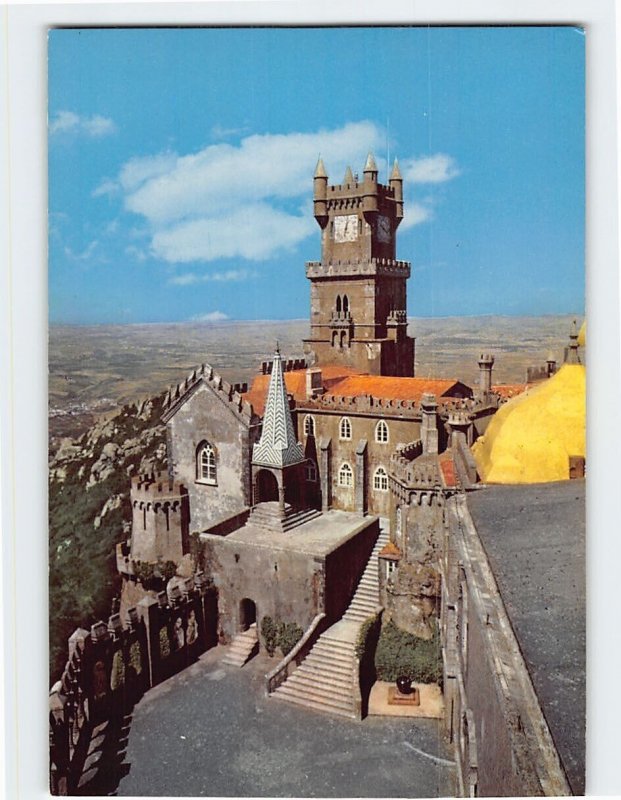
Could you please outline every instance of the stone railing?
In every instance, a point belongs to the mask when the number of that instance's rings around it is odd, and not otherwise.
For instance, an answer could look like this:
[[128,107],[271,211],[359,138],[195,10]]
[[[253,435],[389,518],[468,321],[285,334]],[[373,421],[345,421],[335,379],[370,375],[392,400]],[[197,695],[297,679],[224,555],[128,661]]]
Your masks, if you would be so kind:
[[242,510],[228,517],[218,521],[201,532],[199,536],[206,534],[220,536],[225,536],[237,529],[244,526],[248,519],[251,510],[247,507]]
[[295,670],[306,657],[320,636],[328,628],[326,613],[319,613],[312,621],[309,627],[296,645],[277,665],[273,670],[266,675],[266,690],[268,695],[274,692]]

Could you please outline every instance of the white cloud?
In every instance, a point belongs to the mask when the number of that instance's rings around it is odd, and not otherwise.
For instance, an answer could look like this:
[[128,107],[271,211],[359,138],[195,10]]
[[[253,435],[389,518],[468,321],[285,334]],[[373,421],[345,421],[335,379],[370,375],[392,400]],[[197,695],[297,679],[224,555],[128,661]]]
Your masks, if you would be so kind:
[[[305,206],[312,187],[312,175],[320,153],[333,184],[340,182],[348,164],[361,175],[368,150],[378,151],[384,147],[385,131],[370,120],[347,124],[337,129],[303,133],[250,135],[235,144],[219,142],[192,154],[180,155],[171,151],[131,159],[125,163],[114,180],[106,179],[93,191],[96,196],[120,191],[125,209],[141,217],[150,232],[152,255],[170,263],[207,262],[225,258],[264,261],[278,253],[292,250],[302,241],[318,232],[311,209]],[[402,161],[406,182],[438,182],[448,180],[459,172],[451,156],[439,154],[419,159],[405,157]],[[409,208],[404,227],[410,227],[429,218],[432,211],[420,202]],[[377,157],[380,176],[386,173],[386,161]]]
[[220,311],[214,311],[208,313],[196,315],[190,318],[191,321],[195,321],[213,323],[228,320],[230,316]]
[[403,176],[405,182],[416,183],[439,183],[448,181],[458,176],[460,172],[454,158],[448,155],[442,153],[425,157],[404,159],[401,166]]
[[223,272],[201,274],[191,273],[185,273],[171,278],[168,283],[173,285],[184,286],[192,285],[209,282],[239,282],[254,279],[259,275],[256,271],[244,270],[228,270]]
[[61,110],[55,116],[49,123],[49,131],[50,135],[70,132],[83,134],[95,138],[99,138],[116,132],[116,126],[112,119],[97,114],[90,116],[83,116],[71,111]]
[[406,230],[424,222],[432,218],[433,214],[431,207],[427,205],[406,200],[404,204],[404,217],[401,223],[399,230]]

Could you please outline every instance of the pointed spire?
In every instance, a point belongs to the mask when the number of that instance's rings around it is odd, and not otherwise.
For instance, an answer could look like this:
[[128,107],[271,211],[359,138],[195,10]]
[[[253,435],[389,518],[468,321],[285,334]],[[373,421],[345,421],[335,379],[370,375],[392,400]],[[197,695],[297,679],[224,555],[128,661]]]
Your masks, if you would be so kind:
[[395,158],[390,180],[402,180],[402,177],[397,159]]
[[350,166],[347,166],[345,174],[343,181],[343,184],[351,184],[355,181],[354,180],[353,174]]
[[297,442],[290,410],[282,366],[282,359],[278,344],[274,356],[263,421],[262,435],[253,448],[253,463],[273,467],[280,468],[305,461],[305,457],[301,444]]
[[327,178],[328,176],[321,156],[319,156],[314,175],[314,178]]
[[364,169],[364,172],[377,172],[378,170],[373,154],[369,151]]

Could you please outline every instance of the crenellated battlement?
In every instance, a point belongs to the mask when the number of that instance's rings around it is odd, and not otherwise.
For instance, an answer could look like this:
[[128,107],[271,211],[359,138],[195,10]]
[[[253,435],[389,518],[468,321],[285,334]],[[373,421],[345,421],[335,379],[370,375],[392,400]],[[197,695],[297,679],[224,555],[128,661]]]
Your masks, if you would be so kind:
[[188,491],[184,484],[178,481],[169,479],[168,474],[164,472],[160,473],[151,473],[134,476],[131,480],[131,486],[130,493],[132,500],[147,500],[162,499],[163,497],[172,498],[180,498],[187,495]]
[[391,456],[389,466],[389,477],[408,488],[436,489],[442,487],[442,481],[436,457],[423,456],[422,442],[418,440],[407,445],[401,445]]
[[234,411],[238,414],[248,423],[256,416],[251,404],[241,396],[249,389],[247,383],[236,383],[232,384],[226,381],[208,364],[204,363],[195,369],[181,382],[170,388],[164,399],[164,411],[162,415],[162,421],[167,422],[188,397],[199,387],[201,383],[205,383],[220,394],[222,398],[231,405]]
[[[283,372],[287,372],[305,369],[307,368],[307,363],[305,358],[282,359],[282,368]],[[264,375],[270,375],[273,367],[273,359],[261,361],[261,373]],[[247,387],[246,389],[243,391],[247,391]]]
[[370,258],[368,259],[332,259],[326,262],[318,261],[312,261],[306,262],[306,278],[323,278],[349,276],[394,276],[409,278],[411,270],[411,262],[388,258]]

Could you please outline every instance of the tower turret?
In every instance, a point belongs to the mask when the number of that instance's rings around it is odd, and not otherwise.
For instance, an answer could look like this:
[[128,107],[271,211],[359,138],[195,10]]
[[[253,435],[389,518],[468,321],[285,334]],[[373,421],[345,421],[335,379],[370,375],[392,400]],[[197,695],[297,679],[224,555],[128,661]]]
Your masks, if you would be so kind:
[[491,393],[492,381],[492,370],[494,363],[494,357],[489,354],[481,354],[478,360],[478,364],[480,372],[479,377],[479,392],[481,397],[487,397]]
[[322,230],[326,225],[328,220],[327,203],[327,192],[328,178],[322,158],[319,156],[314,175],[313,183],[314,215]]
[[398,225],[403,218],[404,214],[403,207],[403,181],[397,159],[395,159],[389,183],[390,187],[394,193],[396,225]]
[[353,174],[350,166],[348,165],[346,169],[345,174],[343,180],[343,186],[347,187],[351,187],[355,183]]
[[373,155],[370,151],[363,171],[364,179],[363,210],[367,222],[373,225],[373,219],[378,210],[378,169]]

